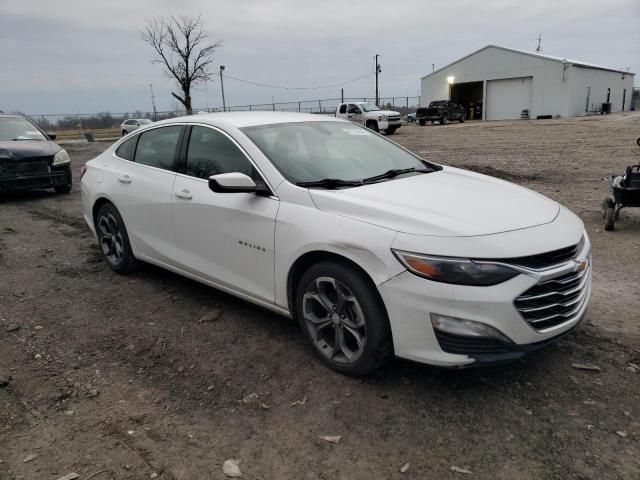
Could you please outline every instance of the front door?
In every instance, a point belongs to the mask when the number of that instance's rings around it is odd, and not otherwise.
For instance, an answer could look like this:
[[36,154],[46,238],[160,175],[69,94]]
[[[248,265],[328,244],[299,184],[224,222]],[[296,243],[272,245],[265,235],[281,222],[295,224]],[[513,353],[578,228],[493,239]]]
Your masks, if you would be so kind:
[[356,123],[362,123],[362,111],[359,105],[355,104],[349,104],[348,106],[347,113],[348,119]]
[[260,174],[237,144],[225,133],[209,126],[193,126],[189,135],[185,170],[177,175],[173,189],[172,214],[177,251],[178,267],[225,287],[248,294],[255,298],[272,303],[275,297],[274,274],[274,243],[275,221],[279,203],[277,199],[248,193],[216,193],[210,190],[208,184],[209,176],[222,173],[239,172],[247,174],[256,180],[262,181]]

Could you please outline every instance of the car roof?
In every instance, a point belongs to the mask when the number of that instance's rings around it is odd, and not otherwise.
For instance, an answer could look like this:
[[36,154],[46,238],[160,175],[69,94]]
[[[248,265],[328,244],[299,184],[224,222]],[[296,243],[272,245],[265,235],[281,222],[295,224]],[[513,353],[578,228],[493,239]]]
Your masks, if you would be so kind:
[[204,123],[214,125],[226,125],[240,128],[254,126],[289,123],[304,122],[318,122],[322,121],[345,122],[345,120],[339,119],[333,116],[322,114],[311,114],[292,112],[285,112],[258,111],[254,112],[233,112],[203,113],[195,115],[186,116],[169,119],[154,123],[154,125],[176,123]]

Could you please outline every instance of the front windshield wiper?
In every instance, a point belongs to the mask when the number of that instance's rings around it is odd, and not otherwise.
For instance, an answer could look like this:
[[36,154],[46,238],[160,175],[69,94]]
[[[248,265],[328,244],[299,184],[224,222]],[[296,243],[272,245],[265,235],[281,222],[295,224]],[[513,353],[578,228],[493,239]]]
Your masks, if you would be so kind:
[[362,179],[362,183],[369,183],[374,182],[385,179],[390,179],[402,174],[415,172],[420,173],[430,173],[433,171],[429,169],[420,168],[412,167],[411,168],[399,169],[391,169],[381,174],[369,177]]
[[361,186],[363,182],[357,181],[353,181],[331,178],[326,178],[324,179],[315,181],[297,182],[296,185],[303,187],[316,187],[328,189],[335,189],[341,187],[352,187]]

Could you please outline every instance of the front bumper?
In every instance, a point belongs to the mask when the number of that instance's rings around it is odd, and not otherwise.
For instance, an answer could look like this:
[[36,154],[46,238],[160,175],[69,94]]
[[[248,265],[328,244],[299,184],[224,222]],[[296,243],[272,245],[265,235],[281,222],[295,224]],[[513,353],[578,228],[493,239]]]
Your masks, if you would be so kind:
[[[569,318],[553,327],[538,330],[524,318],[513,302],[520,296],[541,282],[577,271],[579,264],[573,260],[543,272],[533,272],[523,273],[506,282],[488,287],[478,287],[454,285],[430,281],[406,271],[378,286],[389,316],[395,353],[399,357],[423,363],[446,367],[464,367],[515,360],[532,351],[537,350],[557,341],[580,325],[585,315],[591,291],[591,264],[587,267],[583,300]],[[458,336],[435,331],[430,318],[431,313],[486,324],[503,334],[510,342],[502,341],[488,337],[473,338],[465,336]],[[590,248],[588,240],[578,257],[588,259]]]
[[70,185],[72,182],[72,177],[70,164],[50,166],[49,171],[45,173],[24,173],[0,174],[0,191],[13,191],[43,188],[52,188],[57,186]]
[[378,122],[378,126],[379,130],[386,130],[390,128],[398,129],[402,126],[402,122],[401,120],[399,121],[380,121]]

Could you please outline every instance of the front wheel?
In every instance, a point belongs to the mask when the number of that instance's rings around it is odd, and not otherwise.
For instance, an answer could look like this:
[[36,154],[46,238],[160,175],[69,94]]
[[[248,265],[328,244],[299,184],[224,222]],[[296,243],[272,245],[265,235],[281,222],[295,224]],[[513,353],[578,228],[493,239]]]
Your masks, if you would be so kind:
[[134,271],[139,264],[133,254],[126,229],[123,220],[114,205],[108,203],[101,206],[96,217],[95,226],[99,244],[102,251],[103,257],[109,266],[118,273],[128,273]]
[[419,125],[421,126],[425,126],[427,121],[425,120],[419,120]]
[[446,115],[442,116],[439,123],[441,124],[439,125],[446,125],[448,122],[448,116],[445,114]]
[[464,123],[466,118],[466,114],[463,112],[460,116],[459,121],[460,123]]
[[368,122],[366,125],[366,127],[376,132],[379,132],[379,130],[377,122],[371,121],[373,122]]
[[123,129],[122,132],[122,136],[126,136],[127,135],[127,131]]
[[382,365],[392,356],[391,335],[385,308],[373,284],[360,272],[343,264],[331,262],[322,262],[311,267],[302,277],[297,287],[295,312],[304,335],[317,356],[331,368],[341,373],[355,376],[368,374]]
[[386,133],[387,135],[391,135],[394,134],[397,129],[397,127],[391,127],[386,129]]

